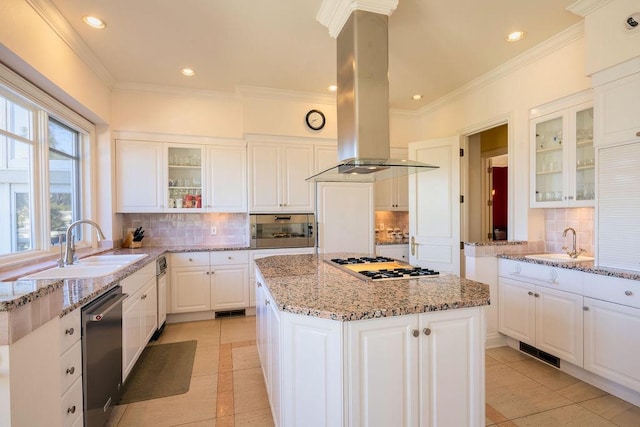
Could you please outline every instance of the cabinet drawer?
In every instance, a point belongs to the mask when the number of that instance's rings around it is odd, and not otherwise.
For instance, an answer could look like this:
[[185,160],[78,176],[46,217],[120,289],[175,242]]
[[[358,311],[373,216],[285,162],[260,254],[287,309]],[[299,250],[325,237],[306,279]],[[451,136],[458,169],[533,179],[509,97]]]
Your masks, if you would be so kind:
[[80,378],[82,371],[82,357],[81,342],[79,341],[72,346],[69,350],[62,355],[61,360],[60,372],[61,374],[61,392],[64,393],[73,384],[76,379]]
[[69,389],[67,392],[62,395],[61,402],[61,415],[62,425],[66,427],[70,427],[76,422],[77,418],[83,416],[83,406],[82,383],[81,378],[78,378]]
[[584,274],[580,271],[531,263],[503,259],[499,259],[499,276],[550,288],[578,294],[582,294],[583,290],[583,278]]
[[182,267],[205,266],[209,266],[209,254],[208,250],[203,252],[198,252],[176,253],[171,254],[170,263],[170,267]]
[[81,334],[81,320],[80,322],[81,313],[81,309],[77,309],[61,318],[60,323],[60,343],[61,341],[60,355],[67,351],[72,345],[80,340]]
[[225,265],[248,264],[249,259],[248,251],[214,251],[210,253],[211,265]]
[[122,292],[131,295],[135,293],[145,285],[151,278],[155,277],[156,271],[156,263],[150,263],[130,276],[120,281],[120,285],[122,286]]
[[640,282],[638,281],[614,277],[592,274],[584,274],[584,295],[588,297],[625,305],[637,308],[640,308]]

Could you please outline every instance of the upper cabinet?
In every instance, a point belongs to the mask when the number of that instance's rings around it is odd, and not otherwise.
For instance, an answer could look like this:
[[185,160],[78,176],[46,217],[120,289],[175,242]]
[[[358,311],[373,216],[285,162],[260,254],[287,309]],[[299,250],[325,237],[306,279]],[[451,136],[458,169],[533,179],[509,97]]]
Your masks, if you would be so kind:
[[640,71],[633,74],[606,83],[595,87],[595,106],[597,117],[595,126],[596,146],[612,145],[640,140],[640,95]]
[[244,143],[233,142],[208,145],[199,145],[152,141],[116,140],[116,201],[117,212],[247,212],[247,181],[246,148]]
[[314,166],[314,149],[313,145],[302,144],[250,142],[248,146],[249,160],[249,212],[314,212],[314,197],[313,184],[304,180],[313,174]]
[[531,207],[577,207],[594,206],[595,194],[595,154],[593,142],[593,109],[591,101],[584,102],[556,110],[550,113],[540,114],[559,106],[563,106],[586,96],[582,94],[578,97],[573,97],[533,110],[530,127],[531,133],[531,168],[533,176],[531,180]]
[[[375,209],[386,211],[408,211],[408,194],[408,175],[407,175],[374,182],[375,200]],[[408,149],[391,148],[390,154],[392,159],[408,159]]]

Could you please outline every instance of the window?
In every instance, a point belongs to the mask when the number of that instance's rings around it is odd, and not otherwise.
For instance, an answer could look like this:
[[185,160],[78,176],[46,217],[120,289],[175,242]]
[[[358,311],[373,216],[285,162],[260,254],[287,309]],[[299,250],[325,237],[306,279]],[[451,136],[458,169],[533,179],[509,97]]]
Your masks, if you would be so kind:
[[[82,156],[88,149],[89,136],[93,130],[92,125],[0,65],[0,263],[48,254],[59,241],[64,243],[66,230],[69,224],[87,214],[88,210],[84,201],[82,181],[89,176],[88,169],[83,167]],[[81,241],[81,228],[77,228],[74,238]]]

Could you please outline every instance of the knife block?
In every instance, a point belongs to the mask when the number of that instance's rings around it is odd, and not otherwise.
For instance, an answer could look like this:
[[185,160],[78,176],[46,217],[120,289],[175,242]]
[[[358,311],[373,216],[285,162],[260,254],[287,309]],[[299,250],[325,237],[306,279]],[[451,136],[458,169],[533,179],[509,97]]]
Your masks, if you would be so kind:
[[136,248],[140,248],[144,245],[142,245],[142,241],[132,241],[129,246],[129,248],[133,248],[132,249]]

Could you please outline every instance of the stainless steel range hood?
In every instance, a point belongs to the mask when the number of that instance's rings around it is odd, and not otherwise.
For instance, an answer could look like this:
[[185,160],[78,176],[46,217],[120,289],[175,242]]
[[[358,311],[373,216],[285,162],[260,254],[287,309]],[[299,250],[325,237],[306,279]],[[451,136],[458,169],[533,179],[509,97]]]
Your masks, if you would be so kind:
[[388,59],[388,16],[361,10],[354,10],[337,37],[337,98],[338,164],[307,179],[307,181],[328,181],[345,180],[344,175],[366,175],[365,180],[380,180],[438,168],[439,167],[405,159],[390,159]]

